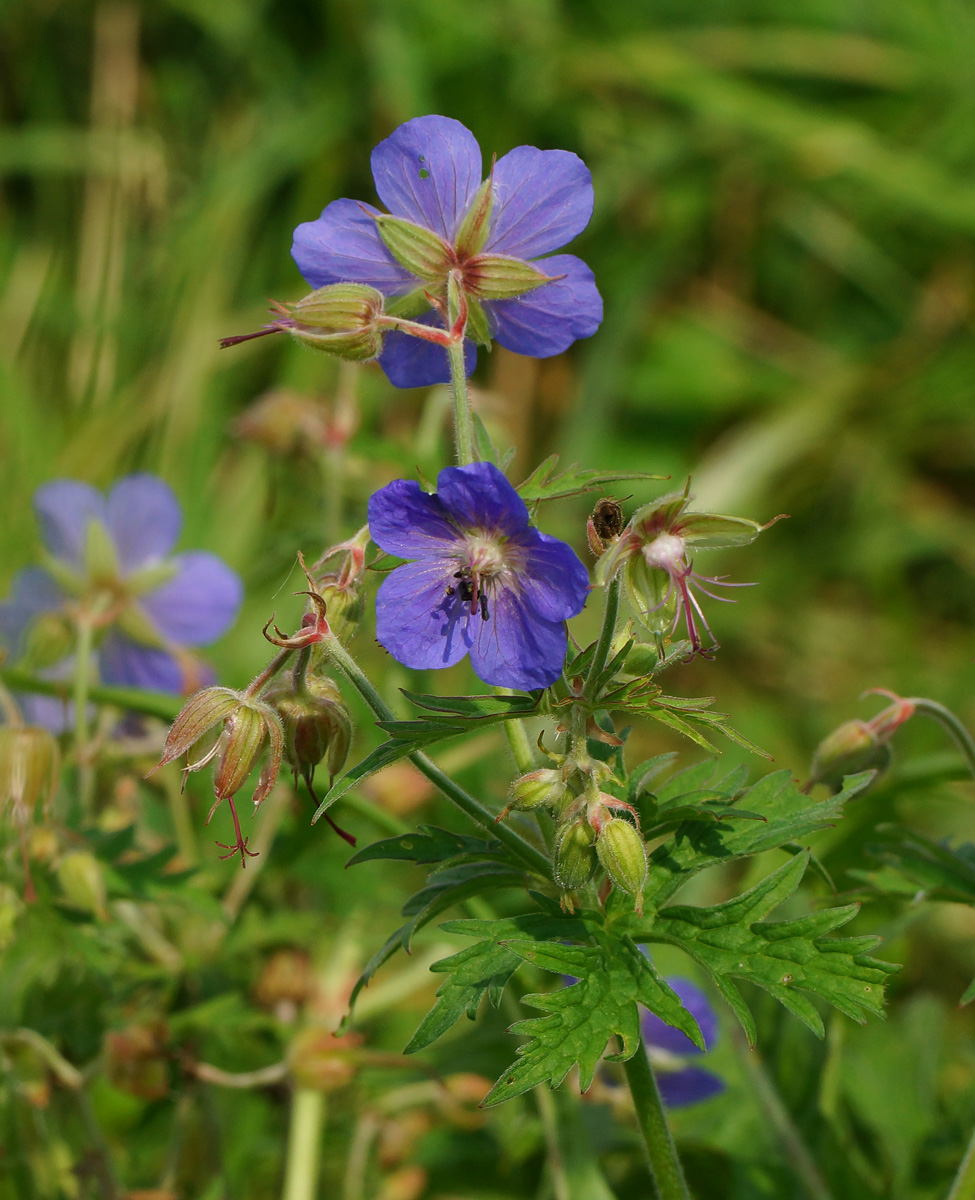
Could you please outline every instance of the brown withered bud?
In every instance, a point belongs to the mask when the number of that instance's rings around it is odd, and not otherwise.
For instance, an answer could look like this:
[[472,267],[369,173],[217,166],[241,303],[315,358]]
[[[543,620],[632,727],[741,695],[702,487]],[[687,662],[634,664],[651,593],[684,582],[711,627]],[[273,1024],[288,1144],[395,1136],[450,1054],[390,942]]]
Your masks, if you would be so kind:
[[123,1029],[107,1032],[103,1044],[103,1058],[106,1076],[113,1086],[140,1098],[150,1100],[164,1097],[169,1092],[169,1077],[167,1043],[168,1033],[165,1024],[159,1020],[144,1024],[133,1024]]
[[296,692],[286,686],[272,690],[264,697],[280,717],[284,730],[284,755],[293,772],[310,783],[319,764],[324,762],[330,778],[334,778],[345,762],[351,742],[352,728],[351,719],[338,687],[331,680],[308,673],[302,688]]
[[596,504],[587,522],[587,538],[593,554],[598,557],[608,548],[607,544],[614,542],[620,537],[624,526],[623,510],[620,504],[611,498],[602,498]]
[[288,1067],[298,1087],[328,1092],[337,1090],[348,1084],[355,1076],[358,1066],[356,1051],[362,1042],[361,1035],[352,1033],[338,1036],[325,1029],[308,1026],[296,1035],[289,1048],[287,1055]]

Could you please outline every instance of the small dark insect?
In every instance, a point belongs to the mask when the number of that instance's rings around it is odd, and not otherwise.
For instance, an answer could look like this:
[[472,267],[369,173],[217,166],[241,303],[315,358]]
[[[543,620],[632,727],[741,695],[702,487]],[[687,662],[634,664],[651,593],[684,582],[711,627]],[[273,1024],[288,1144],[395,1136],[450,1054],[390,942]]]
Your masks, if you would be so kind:
[[621,533],[624,526],[622,505],[610,498],[603,498],[598,501],[592,513],[592,523],[598,536],[604,540],[616,539]]

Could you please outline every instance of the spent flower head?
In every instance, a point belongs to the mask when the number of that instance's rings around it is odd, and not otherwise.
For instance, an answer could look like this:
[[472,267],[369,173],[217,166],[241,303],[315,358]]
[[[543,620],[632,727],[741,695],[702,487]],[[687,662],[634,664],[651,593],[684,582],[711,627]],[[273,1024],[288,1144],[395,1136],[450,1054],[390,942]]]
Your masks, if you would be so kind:
[[487,462],[441,470],[434,495],[423,492],[416,481],[396,480],[377,492],[369,500],[369,526],[373,540],[388,553],[413,560],[393,570],[382,583],[377,596],[377,634],[379,642],[404,665],[421,670],[453,666],[469,653],[474,672],[487,684],[528,690],[547,687],[559,677],[566,653],[565,620],[583,610],[589,587],[588,573],[574,551],[565,543],[530,526],[527,507],[498,468]]
[[[336,199],[314,220],[296,228],[292,253],[302,275],[313,288],[349,282],[368,285],[386,297],[385,313],[445,331],[448,327],[448,286],[458,289],[467,307],[466,367],[469,374],[476,360],[475,342],[487,346],[493,339],[516,353],[542,358],[562,352],[575,340],[593,335],[602,318],[602,301],[589,268],[573,254],[544,257],[584,231],[594,207],[591,174],[575,153],[519,146],[495,162],[484,180],[481,152],[472,134],[458,120],[430,114],[404,123],[372,151],[371,162],[377,192],[388,213],[352,199]],[[387,334],[378,361],[392,383],[401,388],[448,382],[448,365],[441,346],[395,329]]]
[[731,603],[731,597],[716,594],[712,589],[754,585],[730,582],[723,576],[705,576],[695,571],[692,555],[698,551],[724,549],[748,545],[779,516],[764,525],[744,518],[692,511],[689,506],[693,498],[688,490],[664,496],[640,508],[598,561],[597,576],[605,583],[621,568],[628,600],[640,624],[659,641],[672,635],[683,618],[692,652],[710,658],[719,647],[694,589],[714,600]]
[[[11,598],[0,605],[0,637],[28,669],[47,669],[56,677],[66,673],[65,660],[75,648],[75,630],[83,621],[93,628],[98,674],[104,683],[179,693],[191,692],[202,682],[204,668],[187,649],[217,640],[234,621],[243,595],[239,577],[216,556],[199,550],[171,556],[182,522],[179,504],[168,484],[151,474],[123,477],[106,496],[86,483],[64,479],[41,486],[33,497],[45,548],[41,565],[24,569],[15,576]],[[51,698],[27,697],[22,704],[28,719],[57,730],[65,728],[65,706]]]

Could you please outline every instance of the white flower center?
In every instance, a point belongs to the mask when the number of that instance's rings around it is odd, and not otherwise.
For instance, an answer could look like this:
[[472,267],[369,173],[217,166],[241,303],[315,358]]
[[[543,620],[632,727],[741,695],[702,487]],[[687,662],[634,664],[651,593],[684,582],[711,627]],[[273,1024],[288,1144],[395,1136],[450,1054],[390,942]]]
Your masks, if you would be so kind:
[[643,547],[643,553],[648,566],[660,569],[672,574],[679,568],[683,566],[685,559],[685,543],[683,537],[670,533],[661,533]]

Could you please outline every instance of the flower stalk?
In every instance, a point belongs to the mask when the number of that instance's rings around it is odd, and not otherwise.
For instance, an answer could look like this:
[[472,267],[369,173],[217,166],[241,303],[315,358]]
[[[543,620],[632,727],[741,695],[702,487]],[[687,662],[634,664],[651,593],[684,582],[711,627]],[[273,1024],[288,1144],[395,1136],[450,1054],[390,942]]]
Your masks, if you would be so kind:
[[687,1185],[664,1110],[661,1097],[642,1037],[637,1051],[623,1066],[633,1101],[639,1127],[646,1146],[652,1175],[660,1200],[691,1200]]

